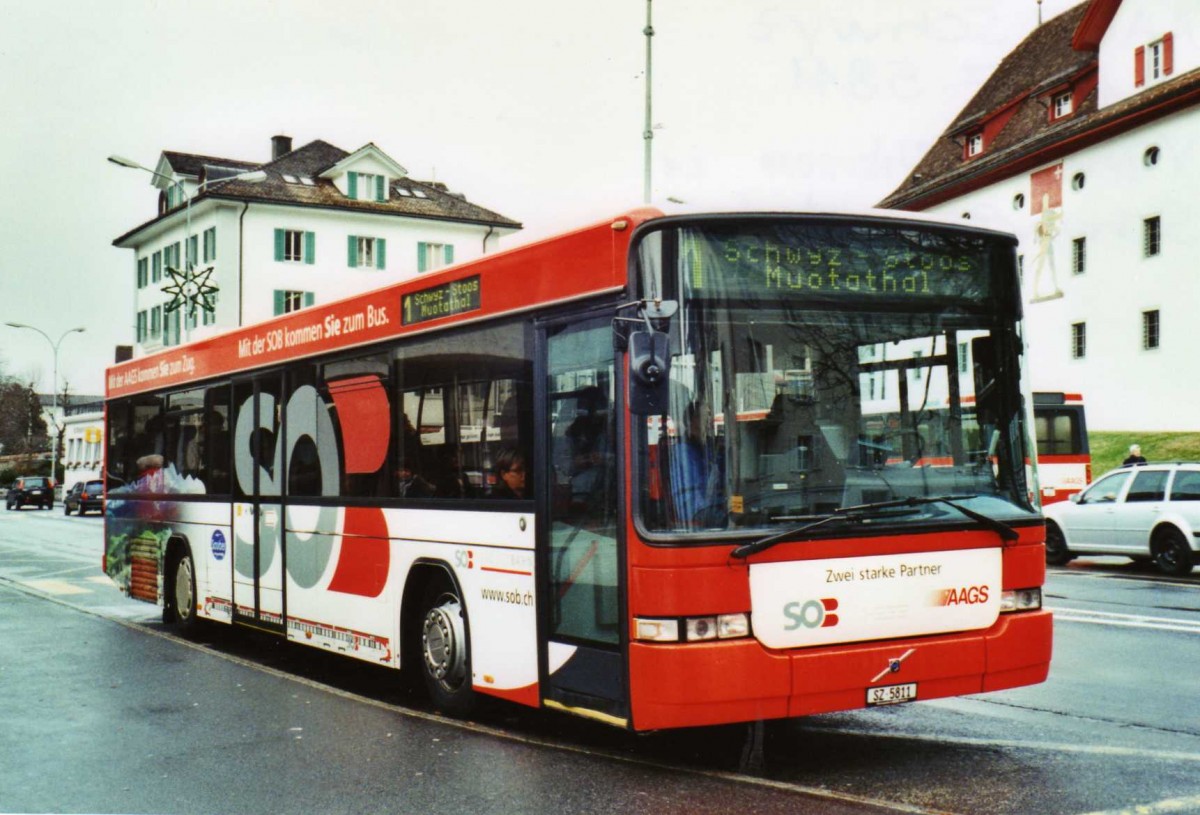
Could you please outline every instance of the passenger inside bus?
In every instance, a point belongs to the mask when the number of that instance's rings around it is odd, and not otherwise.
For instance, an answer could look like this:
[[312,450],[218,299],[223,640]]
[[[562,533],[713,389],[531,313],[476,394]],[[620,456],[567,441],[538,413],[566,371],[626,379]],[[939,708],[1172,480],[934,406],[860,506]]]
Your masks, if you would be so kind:
[[505,448],[497,457],[495,464],[495,469],[497,480],[490,497],[504,499],[526,499],[526,460],[524,454],[514,448]]
[[605,474],[612,465],[607,454],[609,447],[607,432],[608,420],[607,401],[600,387],[590,386],[581,391],[576,401],[576,414],[566,432],[566,436],[570,443],[572,457],[570,483],[572,507],[585,507],[603,489]]
[[718,440],[713,432],[712,414],[705,401],[694,401],[686,406],[680,428],[681,438],[674,448],[672,460],[671,496],[676,515],[681,523],[705,526],[724,525],[724,458]]

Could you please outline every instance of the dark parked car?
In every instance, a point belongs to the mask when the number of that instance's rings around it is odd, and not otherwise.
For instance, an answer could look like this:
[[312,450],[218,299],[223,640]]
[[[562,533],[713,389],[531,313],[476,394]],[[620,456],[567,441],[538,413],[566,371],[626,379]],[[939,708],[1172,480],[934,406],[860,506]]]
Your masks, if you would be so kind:
[[18,509],[27,504],[34,504],[46,509],[52,509],[54,501],[54,490],[53,483],[48,477],[34,476],[23,476],[14,481],[7,493],[6,506],[8,510]]
[[100,480],[78,481],[64,497],[63,502],[65,515],[69,515],[73,512],[80,514],[90,511],[103,513],[104,507],[104,482]]

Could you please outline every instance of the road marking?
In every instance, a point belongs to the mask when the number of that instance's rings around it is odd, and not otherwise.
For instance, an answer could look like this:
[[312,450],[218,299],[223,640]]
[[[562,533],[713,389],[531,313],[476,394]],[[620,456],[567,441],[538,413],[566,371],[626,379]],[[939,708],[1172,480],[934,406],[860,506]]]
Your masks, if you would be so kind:
[[96,575],[85,578],[85,582],[91,583],[104,586],[114,586],[116,585],[108,576],[102,575]]
[[65,581],[44,579],[42,580],[32,580],[20,581],[24,585],[28,586],[38,591],[58,596],[74,595],[91,593],[91,590]]
[[1054,613],[1056,622],[1069,622],[1120,627],[1140,628],[1189,633],[1200,633],[1200,619],[1192,620],[1085,610],[1046,607]]
[[[1141,748],[1081,743],[1064,743],[1001,739],[963,737],[905,732],[882,733],[872,730],[841,727],[837,728],[821,728],[820,732],[854,736],[869,736],[874,739],[890,739],[948,744],[976,747],[1000,747],[1026,751],[1030,750],[1098,756],[1149,758],[1164,761],[1174,761],[1200,763],[1200,753],[1173,751],[1149,750]],[[972,701],[987,705],[985,700],[955,699],[926,700],[923,705],[961,709]]]
[[1183,798],[1166,799],[1149,804],[1136,805],[1132,807],[1114,810],[1096,811],[1084,814],[1086,815],[1159,815],[1163,813],[1194,812],[1200,809],[1200,795]]

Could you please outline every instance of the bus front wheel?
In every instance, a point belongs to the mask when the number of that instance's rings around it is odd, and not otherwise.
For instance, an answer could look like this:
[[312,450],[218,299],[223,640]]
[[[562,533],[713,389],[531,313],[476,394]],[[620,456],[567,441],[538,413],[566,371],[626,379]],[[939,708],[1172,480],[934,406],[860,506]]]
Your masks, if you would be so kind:
[[435,707],[447,713],[460,716],[468,714],[474,708],[475,698],[471,680],[469,645],[462,601],[456,590],[447,583],[439,581],[427,588],[422,606],[421,625],[421,662],[424,684]]

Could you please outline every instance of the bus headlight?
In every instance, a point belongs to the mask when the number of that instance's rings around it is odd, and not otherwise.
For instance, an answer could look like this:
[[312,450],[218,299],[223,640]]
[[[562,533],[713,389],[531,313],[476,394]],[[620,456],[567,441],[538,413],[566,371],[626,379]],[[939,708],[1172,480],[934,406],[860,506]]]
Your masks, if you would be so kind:
[[673,619],[635,618],[636,639],[643,641],[658,642],[679,642],[679,620]]
[[1042,608],[1042,595],[1040,587],[1039,588],[1023,589],[1003,591],[1001,595],[1001,605],[1000,609],[1001,613],[1035,610]]
[[635,638],[641,641],[656,642],[679,642],[682,627],[683,640],[689,642],[707,641],[721,639],[730,639],[750,636],[749,614],[744,613],[728,614],[677,619],[647,618],[635,618]]

